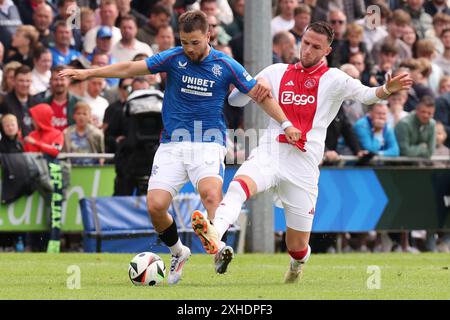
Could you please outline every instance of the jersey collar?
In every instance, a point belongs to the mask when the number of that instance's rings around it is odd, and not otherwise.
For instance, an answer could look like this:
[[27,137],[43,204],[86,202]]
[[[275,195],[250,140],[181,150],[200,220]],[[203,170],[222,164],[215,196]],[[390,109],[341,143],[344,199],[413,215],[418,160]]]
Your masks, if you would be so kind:
[[302,71],[309,73],[307,74],[312,74],[318,71],[324,67],[326,67],[326,65],[325,61],[322,61],[320,62],[314,66],[307,68],[303,67],[300,62],[296,63],[295,65],[295,69],[298,70],[304,70]]

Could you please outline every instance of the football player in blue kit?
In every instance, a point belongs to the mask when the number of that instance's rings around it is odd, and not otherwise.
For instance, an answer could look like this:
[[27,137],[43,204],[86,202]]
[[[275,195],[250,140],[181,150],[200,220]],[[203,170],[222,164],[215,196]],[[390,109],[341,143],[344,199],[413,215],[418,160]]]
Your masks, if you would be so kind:
[[[179,238],[175,221],[167,211],[173,198],[186,182],[191,181],[200,195],[209,220],[213,220],[215,211],[222,199],[222,189],[224,169],[226,127],[223,114],[223,105],[231,84],[255,100],[266,113],[285,127],[286,136],[291,143],[298,141],[301,133],[289,123],[283,111],[271,95],[269,86],[263,82],[257,82],[237,61],[209,46],[210,33],[206,15],[200,11],[188,11],[180,16],[179,23],[181,46],[164,51],[141,61],[131,62],[123,62],[103,67],[85,70],[67,69],[60,72],[60,76],[81,80],[91,77],[118,78],[126,78],[161,72],[167,72],[167,81],[162,110],[162,116],[164,128],[161,134],[161,143],[156,153],[148,185],[147,204],[152,223],[160,238],[170,249],[172,257],[168,279],[168,284],[175,284],[180,280],[184,264],[190,256],[190,249],[182,244]],[[216,273],[224,273],[233,256],[232,248],[220,241],[210,252],[216,253],[215,262]]]

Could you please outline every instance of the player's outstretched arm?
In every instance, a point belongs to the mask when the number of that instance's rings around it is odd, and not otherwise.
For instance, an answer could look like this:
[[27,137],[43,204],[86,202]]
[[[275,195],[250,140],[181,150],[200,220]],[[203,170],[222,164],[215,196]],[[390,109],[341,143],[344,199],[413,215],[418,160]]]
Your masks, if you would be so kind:
[[121,62],[114,64],[102,67],[90,69],[65,69],[59,72],[59,77],[68,77],[74,80],[85,80],[89,78],[95,77],[106,78],[125,78],[145,75],[150,73],[147,67],[145,60],[139,61],[131,61]]
[[377,88],[376,93],[377,97],[381,99],[386,99],[391,94],[403,90],[409,90],[413,83],[412,79],[408,73],[402,73],[393,78],[392,78],[391,74],[388,74],[388,78],[386,82],[383,86]]

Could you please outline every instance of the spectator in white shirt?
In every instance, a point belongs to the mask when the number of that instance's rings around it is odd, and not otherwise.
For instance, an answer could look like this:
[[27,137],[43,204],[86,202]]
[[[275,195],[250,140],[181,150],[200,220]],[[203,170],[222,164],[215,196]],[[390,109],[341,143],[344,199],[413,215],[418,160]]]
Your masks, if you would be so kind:
[[34,56],[33,60],[34,64],[34,67],[32,71],[32,84],[30,90],[30,94],[34,95],[47,90],[49,88],[49,84],[51,75],[52,59],[52,55],[49,49],[43,46],[39,46],[34,52]]
[[122,38],[119,42],[113,45],[111,52],[112,56],[119,62],[126,61],[131,61],[136,54],[140,53],[144,53],[149,56],[153,56],[153,51],[149,45],[136,39],[136,36],[138,31],[136,18],[130,15],[126,15],[121,18],[120,27]]
[[166,25],[159,28],[157,34],[155,38],[155,44],[153,48],[153,49],[155,53],[164,51],[174,47],[175,45],[175,37],[173,29],[170,25]]
[[103,123],[103,119],[105,111],[109,104],[107,100],[100,96],[105,86],[105,79],[101,78],[92,78],[88,80],[87,86],[87,90],[83,99],[87,103],[90,105],[92,113],[92,122],[97,128],[102,129]]
[[435,63],[442,68],[444,74],[449,75],[450,75],[450,28],[448,28],[443,30],[440,36],[440,38],[443,44],[444,48],[444,52],[440,55],[435,58],[433,62]]
[[281,31],[288,31],[293,28],[295,23],[294,18],[294,11],[298,4],[298,0],[278,0],[278,5],[279,15],[273,18],[271,22],[271,28],[272,36]]
[[121,40],[121,33],[119,28],[115,27],[115,24],[118,17],[118,12],[117,5],[115,0],[102,0],[100,4],[100,25],[95,27],[86,33],[84,41],[84,51],[87,53],[92,53],[96,45],[97,32],[101,25],[102,26],[109,26],[112,30],[112,46]]

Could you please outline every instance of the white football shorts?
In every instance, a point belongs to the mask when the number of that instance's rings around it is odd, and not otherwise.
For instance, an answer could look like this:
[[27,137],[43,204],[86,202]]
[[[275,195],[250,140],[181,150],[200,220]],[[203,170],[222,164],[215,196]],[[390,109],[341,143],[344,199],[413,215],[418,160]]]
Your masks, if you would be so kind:
[[190,180],[196,189],[199,181],[204,178],[209,177],[216,177],[223,181],[224,171],[225,166],[224,161],[226,153],[226,148],[216,143],[207,143],[191,142],[172,142],[160,144],[154,158],[153,165],[148,185],[148,190],[160,189],[168,191],[174,196],[178,193],[181,188]]
[[251,177],[256,183],[258,192],[269,190],[273,191],[275,204],[285,209],[286,224],[288,227],[298,231],[307,232],[311,232],[318,192],[318,170],[311,170],[310,164],[305,162],[305,158],[302,152],[292,145],[279,143],[262,143],[252,151],[249,157],[238,170],[235,176],[244,175]]

